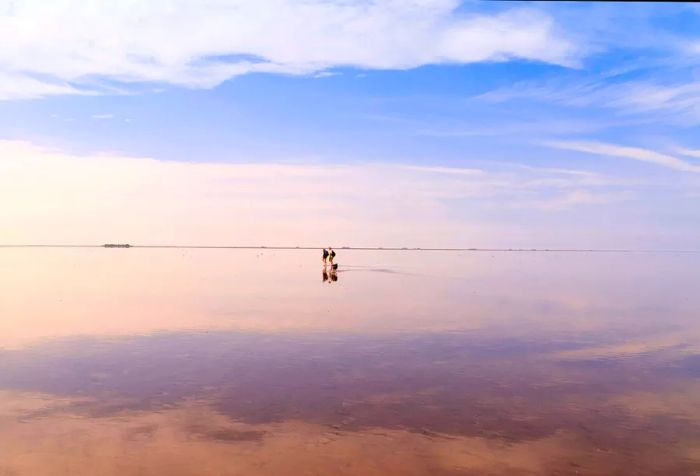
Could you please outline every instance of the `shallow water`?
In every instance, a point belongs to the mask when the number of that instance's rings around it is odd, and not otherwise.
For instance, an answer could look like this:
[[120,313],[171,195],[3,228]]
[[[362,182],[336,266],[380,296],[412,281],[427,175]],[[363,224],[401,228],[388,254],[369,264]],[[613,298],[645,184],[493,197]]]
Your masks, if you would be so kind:
[[37,249],[0,251],[0,475],[53,475],[416,474],[517,475],[700,474],[700,255],[665,254],[387,252],[339,251],[337,281],[324,280],[319,253],[306,251]]

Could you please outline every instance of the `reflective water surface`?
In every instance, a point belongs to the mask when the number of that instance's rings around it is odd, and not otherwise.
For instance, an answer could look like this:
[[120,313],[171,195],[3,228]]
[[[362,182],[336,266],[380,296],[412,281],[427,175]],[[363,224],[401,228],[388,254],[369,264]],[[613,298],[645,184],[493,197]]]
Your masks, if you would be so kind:
[[337,273],[323,272],[319,253],[303,251],[182,250],[14,249],[0,252],[0,475],[285,475],[306,474],[587,475],[700,475],[700,256],[687,254],[483,253],[339,251]]

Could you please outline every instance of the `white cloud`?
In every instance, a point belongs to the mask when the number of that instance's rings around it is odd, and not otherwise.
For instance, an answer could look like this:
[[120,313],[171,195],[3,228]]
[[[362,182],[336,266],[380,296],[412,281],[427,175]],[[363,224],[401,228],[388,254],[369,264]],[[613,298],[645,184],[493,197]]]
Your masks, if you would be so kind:
[[665,113],[664,122],[680,122],[694,125],[700,117],[700,85],[697,81],[683,82],[670,82],[666,83],[648,80],[623,81],[611,82],[604,78],[597,77],[564,81],[560,80],[539,83],[535,82],[519,83],[511,87],[492,91],[479,96],[475,99],[494,102],[504,102],[512,100],[532,100],[551,103],[569,107],[586,108],[593,107],[616,110],[625,115],[635,115],[646,114],[658,122],[660,113]]
[[6,1],[0,1],[0,98],[27,98],[53,94],[69,94],[81,91],[100,92],[102,78],[120,83],[157,82],[193,87],[212,87],[231,77],[252,72],[314,74],[333,67],[348,66],[369,69],[405,69],[427,64],[497,61],[519,58],[563,65],[576,65],[582,52],[544,12],[519,8],[496,14],[457,14],[458,0],[266,0],[165,0],[137,1],[30,0]]
[[422,166],[413,166],[407,165],[402,168],[409,170],[413,170],[421,172],[436,173],[440,174],[457,175],[470,175],[470,176],[482,174],[485,172],[480,169],[469,168],[453,167]]
[[627,198],[627,195],[622,193],[595,193],[585,190],[574,190],[565,193],[552,199],[546,200],[537,199],[527,202],[515,204],[517,206],[528,208],[539,208],[543,210],[567,210],[575,207],[587,205],[604,205]]
[[642,148],[617,145],[597,142],[575,141],[552,141],[545,144],[551,147],[593,154],[626,158],[654,164],[681,171],[700,173],[700,165],[692,164],[673,156]]
[[[72,86],[65,81],[55,80],[41,80],[33,78],[25,74],[12,72],[3,71],[0,60],[0,100],[19,99],[32,99],[50,95],[79,94],[89,94],[89,92]],[[0,57],[2,56],[4,47],[0,47]],[[2,34],[0,28],[0,38]]]
[[616,93],[620,93],[613,102],[613,106],[633,112],[652,112],[665,111],[695,118],[700,118],[700,85],[696,81],[691,83],[666,85],[649,83],[630,83],[621,85],[608,92],[611,96]]
[[[333,242],[352,244],[435,246],[526,245],[511,239],[517,231],[505,216],[517,208],[518,215],[543,213],[557,220],[567,221],[572,215],[552,213],[558,210],[606,204],[620,186],[590,182],[590,175],[513,168],[505,172],[451,167],[392,164],[354,164],[350,165],[191,163],[102,154],[83,156],[45,149],[25,142],[0,141],[0,203],[6,204],[2,213],[3,227],[2,243],[100,243],[107,242],[233,244],[283,244],[302,245],[317,242],[319,235]],[[544,241],[527,245],[536,246],[556,241],[556,228],[531,216],[527,230]],[[474,216],[488,216],[486,221]],[[570,224],[562,223],[568,231]]]
[[686,157],[700,158],[700,150],[689,149],[685,148],[678,148],[677,147],[676,152],[681,155],[688,156]]
[[323,78],[332,77],[340,75],[340,73],[331,71],[320,71],[320,72],[313,74],[313,77],[318,79]]
[[116,116],[113,114],[95,114],[91,116],[93,119],[102,120],[107,120],[112,119]]

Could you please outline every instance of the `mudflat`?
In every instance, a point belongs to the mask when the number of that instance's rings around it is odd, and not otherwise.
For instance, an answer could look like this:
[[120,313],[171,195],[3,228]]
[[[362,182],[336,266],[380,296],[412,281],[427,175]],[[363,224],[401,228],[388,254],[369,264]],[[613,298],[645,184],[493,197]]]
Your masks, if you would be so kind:
[[0,475],[152,475],[306,474],[587,475],[694,474],[700,472],[700,295],[700,256],[675,254],[501,253],[390,251],[341,251],[336,281],[324,280],[318,253],[309,251],[44,249],[0,251],[0,411]]

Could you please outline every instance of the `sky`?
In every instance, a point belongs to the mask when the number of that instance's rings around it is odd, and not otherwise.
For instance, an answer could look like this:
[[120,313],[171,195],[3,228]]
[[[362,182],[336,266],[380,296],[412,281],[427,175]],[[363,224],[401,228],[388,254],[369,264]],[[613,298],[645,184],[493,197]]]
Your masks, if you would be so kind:
[[560,247],[699,249],[700,231],[700,7],[688,4],[473,2],[446,0],[231,0],[78,1],[0,0],[0,243],[151,244],[350,246]]

